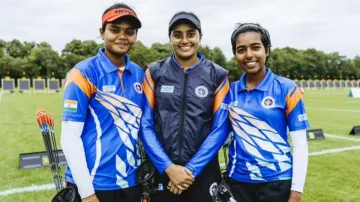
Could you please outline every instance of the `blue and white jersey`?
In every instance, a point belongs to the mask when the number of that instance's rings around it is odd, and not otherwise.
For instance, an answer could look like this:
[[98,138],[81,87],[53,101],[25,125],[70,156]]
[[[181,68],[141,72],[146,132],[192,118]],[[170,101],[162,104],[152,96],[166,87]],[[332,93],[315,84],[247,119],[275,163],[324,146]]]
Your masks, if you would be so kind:
[[307,129],[309,125],[302,98],[302,95],[294,81],[274,74],[271,70],[267,68],[267,72],[265,77],[255,89],[247,90],[245,81],[246,73],[241,76],[240,80],[231,84],[230,94],[229,117],[234,137],[229,149],[229,156],[228,173],[230,177],[238,181],[250,183],[258,183],[270,181],[292,179],[292,158],[291,149],[288,140],[287,130],[294,131]]
[[[110,190],[123,189],[136,185],[136,170],[140,162],[140,158],[137,146],[138,134],[139,127],[142,114],[142,108],[144,101],[142,85],[141,85],[144,73],[142,69],[136,64],[131,62],[128,56],[125,57],[125,67],[122,71],[112,63],[104,53],[104,49],[100,49],[96,56],[83,61],[76,65],[67,75],[65,83],[63,116],[62,121],[84,122],[84,127],[81,137],[84,148],[89,173],[93,179],[94,190]],[[67,182],[75,183],[70,169],[67,167],[65,174]]]

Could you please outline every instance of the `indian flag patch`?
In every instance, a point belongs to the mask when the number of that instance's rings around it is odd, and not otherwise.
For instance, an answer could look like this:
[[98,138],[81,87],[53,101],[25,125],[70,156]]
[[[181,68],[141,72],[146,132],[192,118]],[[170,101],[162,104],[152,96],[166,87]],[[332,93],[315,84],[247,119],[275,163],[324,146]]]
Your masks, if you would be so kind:
[[65,100],[64,103],[64,109],[63,109],[64,111],[75,112],[77,111],[78,102],[74,100]]

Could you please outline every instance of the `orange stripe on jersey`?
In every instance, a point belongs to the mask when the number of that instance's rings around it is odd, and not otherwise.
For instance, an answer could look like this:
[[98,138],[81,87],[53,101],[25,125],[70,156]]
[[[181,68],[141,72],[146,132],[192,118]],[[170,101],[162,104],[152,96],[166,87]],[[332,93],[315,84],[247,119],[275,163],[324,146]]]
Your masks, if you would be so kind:
[[75,69],[69,73],[69,74],[66,79],[64,87],[65,89],[70,83],[74,82],[87,96],[89,98],[95,93],[96,89],[96,88],[89,80],[85,78],[79,70]]
[[153,81],[149,70],[146,70],[145,75],[149,85],[150,85],[151,89],[154,89],[154,81]]
[[[287,96],[286,97],[286,101],[287,107],[286,116],[288,116],[296,106],[301,99],[302,99],[302,95],[299,89],[297,87],[296,89],[292,88],[289,92]],[[295,91],[293,94],[294,89]]]
[[[221,104],[225,98],[228,92],[229,92],[230,86],[228,81],[226,78],[226,82],[223,86],[218,92],[215,97],[213,112],[214,113],[220,108]],[[222,85],[221,83],[220,87]]]
[[143,87],[144,93],[152,109],[154,109],[155,105],[155,98],[154,93],[150,87],[147,81],[146,82],[146,78],[144,78],[142,83]]
[[217,94],[219,90],[220,90],[224,83],[225,82],[227,82],[227,79],[225,79],[219,86],[215,91],[215,94]]
[[144,93],[152,109],[154,109],[155,105],[155,96],[153,91],[154,87],[154,83],[151,77],[149,70],[146,70],[146,73],[142,83],[143,87]]

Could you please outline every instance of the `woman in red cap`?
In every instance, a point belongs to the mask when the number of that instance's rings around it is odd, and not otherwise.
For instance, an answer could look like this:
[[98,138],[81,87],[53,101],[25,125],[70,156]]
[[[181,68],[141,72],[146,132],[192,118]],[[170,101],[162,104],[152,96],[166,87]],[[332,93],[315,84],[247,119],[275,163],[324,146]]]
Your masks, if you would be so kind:
[[144,72],[137,64],[131,62],[127,54],[136,42],[138,29],[142,26],[133,9],[125,4],[115,4],[106,10],[102,17],[102,25],[100,33],[106,47],[101,49],[96,56],[80,62],[67,74],[64,92],[64,101],[61,143],[68,165],[65,174],[66,185],[76,189],[78,193],[78,198],[85,202],[139,202],[141,198],[141,189],[136,183],[136,170],[140,162],[137,145],[139,125],[142,113],[143,97],[143,92],[141,84]]

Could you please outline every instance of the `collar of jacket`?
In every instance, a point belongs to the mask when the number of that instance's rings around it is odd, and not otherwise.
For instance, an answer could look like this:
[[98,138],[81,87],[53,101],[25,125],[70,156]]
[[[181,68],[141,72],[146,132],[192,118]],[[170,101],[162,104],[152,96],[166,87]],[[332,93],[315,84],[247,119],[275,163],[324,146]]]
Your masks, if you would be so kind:
[[[197,56],[199,59],[199,61],[193,66],[187,69],[186,72],[188,72],[197,67],[205,58],[205,57],[202,53],[198,52],[197,51]],[[175,55],[174,54],[171,56],[171,60],[175,63],[177,67],[181,68],[183,71],[184,67],[180,65],[176,59]]]

